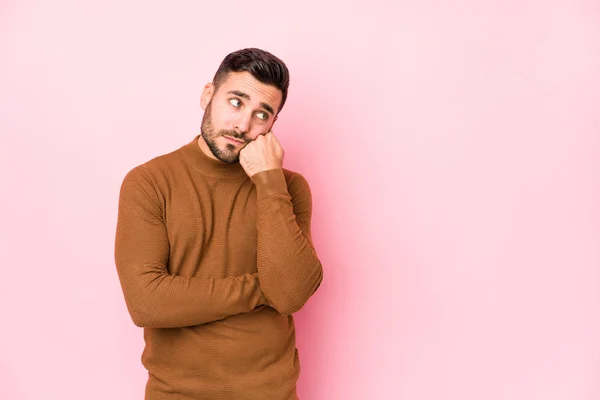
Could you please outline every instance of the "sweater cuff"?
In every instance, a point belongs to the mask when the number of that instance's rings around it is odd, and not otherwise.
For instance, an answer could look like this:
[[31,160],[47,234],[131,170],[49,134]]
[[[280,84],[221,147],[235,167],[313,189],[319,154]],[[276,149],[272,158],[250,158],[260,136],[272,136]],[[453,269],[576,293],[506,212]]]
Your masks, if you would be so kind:
[[289,196],[286,180],[282,169],[273,169],[264,171],[254,174],[251,179],[257,190],[257,197],[261,197],[273,195],[285,195]]

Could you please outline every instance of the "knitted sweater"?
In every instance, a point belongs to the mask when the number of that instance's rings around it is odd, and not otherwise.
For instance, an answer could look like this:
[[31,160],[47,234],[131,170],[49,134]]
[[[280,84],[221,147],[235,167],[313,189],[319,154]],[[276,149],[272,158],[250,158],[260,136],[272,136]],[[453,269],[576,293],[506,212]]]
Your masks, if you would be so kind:
[[322,282],[322,268],[311,241],[310,225],[312,208],[310,189],[306,180],[299,174],[281,168],[257,173],[250,180],[240,164],[228,164],[208,158],[199,147],[196,138],[177,150],[153,159],[130,170],[121,185],[115,248],[115,262],[128,310],[135,324],[144,328],[145,347],[141,361],[150,374],[146,388],[146,400],[237,399],[284,400],[295,399],[299,367],[292,313],[299,311]]

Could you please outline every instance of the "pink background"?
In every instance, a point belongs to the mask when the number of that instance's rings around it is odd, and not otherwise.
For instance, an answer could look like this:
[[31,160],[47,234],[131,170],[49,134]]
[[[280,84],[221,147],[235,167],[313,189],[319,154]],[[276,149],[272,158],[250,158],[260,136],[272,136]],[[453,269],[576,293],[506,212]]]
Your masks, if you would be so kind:
[[114,266],[113,249],[119,185],[131,167],[186,144],[198,131],[201,118],[200,91],[227,52],[250,46],[262,47],[285,59],[292,73],[290,97],[274,129],[286,150],[286,167],[302,172],[311,184],[314,200],[314,239],[325,268],[324,284],[297,317],[302,372],[299,391],[302,399],[597,400],[600,396],[600,189],[600,2],[591,0],[521,1],[360,1],[351,7],[347,1],[228,2],[68,1],[2,1],[0,5],[0,169],[2,221],[0,225],[0,400],[142,399],[146,375],[140,363],[142,332],[129,319]]

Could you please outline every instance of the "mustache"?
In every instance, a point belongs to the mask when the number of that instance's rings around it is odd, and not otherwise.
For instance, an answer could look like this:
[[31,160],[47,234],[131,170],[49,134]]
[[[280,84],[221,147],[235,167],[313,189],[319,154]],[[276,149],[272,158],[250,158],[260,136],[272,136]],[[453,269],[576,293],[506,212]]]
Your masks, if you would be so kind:
[[224,136],[225,135],[230,136],[236,139],[244,141],[246,143],[250,142],[249,141],[245,136],[245,134],[236,132],[237,131],[229,130],[222,130],[218,132],[220,136]]

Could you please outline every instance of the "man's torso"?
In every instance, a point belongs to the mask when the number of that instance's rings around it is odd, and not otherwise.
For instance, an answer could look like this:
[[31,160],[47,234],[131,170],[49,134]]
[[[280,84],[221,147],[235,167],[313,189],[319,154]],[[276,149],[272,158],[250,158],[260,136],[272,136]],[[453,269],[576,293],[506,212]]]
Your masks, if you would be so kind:
[[[236,315],[222,320],[196,326],[180,328],[145,328],[144,337],[147,344],[141,360],[150,373],[146,394],[147,400],[164,399],[295,399],[295,384],[299,374],[293,317],[281,315],[271,307],[262,306],[249,313]],[[145,167],[155,181],[159,200],[163,202],[170,249],[169,274],[207,279],[215,279],[257,272],[256,192],[253,184],[247,176],[225,179],[205,175],[188,165],[177,151],[146,163]]]

